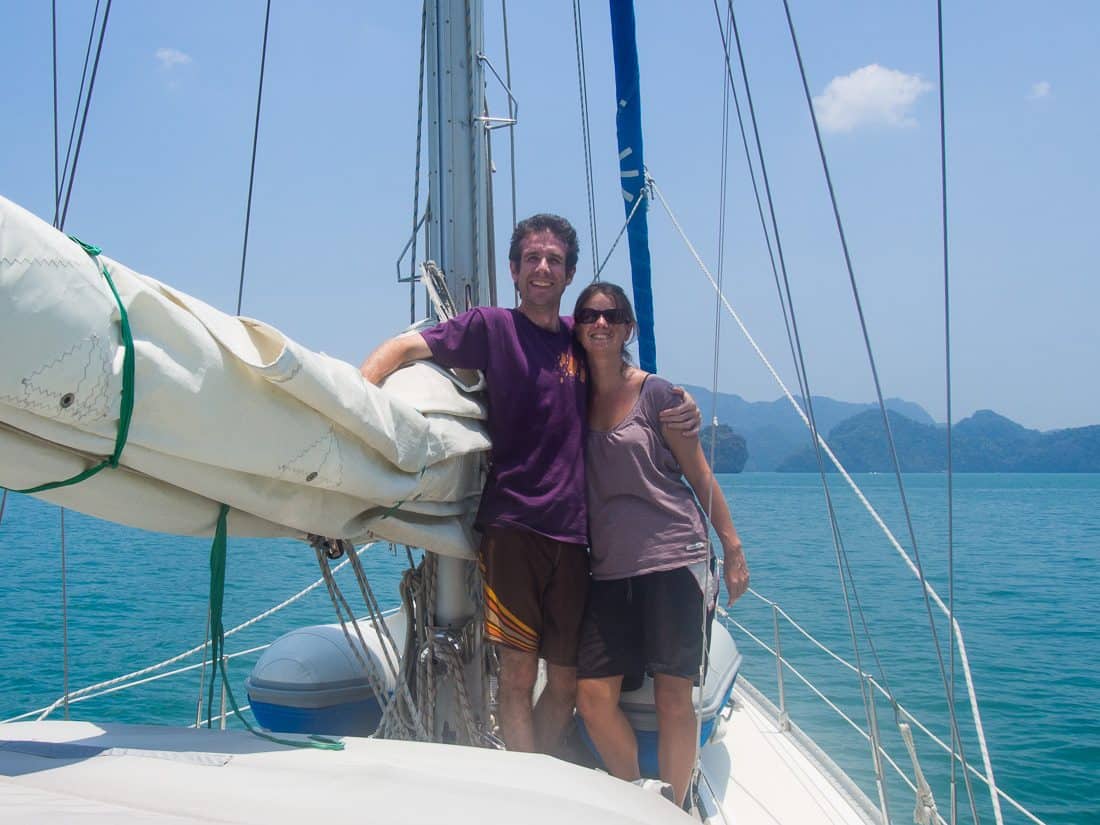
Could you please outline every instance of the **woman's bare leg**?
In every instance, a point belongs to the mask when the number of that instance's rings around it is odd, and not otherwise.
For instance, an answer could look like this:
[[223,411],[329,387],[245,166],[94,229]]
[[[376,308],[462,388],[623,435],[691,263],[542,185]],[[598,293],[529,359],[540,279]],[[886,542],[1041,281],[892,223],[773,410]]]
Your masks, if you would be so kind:
[[654,690],[659,735],[658,758],[660,778],[672,785],[677,804],[683,804],[693,772],[696,753],[696,720],[690,679],[657,673],[654,677]]
[[589,734],[607,770],[616,777],[629,781],[640,778],[637,751],[637,741],[632,728],[618,704],[621,691],[622,675],[602,678],[579,679],[577,685],[577,705]]

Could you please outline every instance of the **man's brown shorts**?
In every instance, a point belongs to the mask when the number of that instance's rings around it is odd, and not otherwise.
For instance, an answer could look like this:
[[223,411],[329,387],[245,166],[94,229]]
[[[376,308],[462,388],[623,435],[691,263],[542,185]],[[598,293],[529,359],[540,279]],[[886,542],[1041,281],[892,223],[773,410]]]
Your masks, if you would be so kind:
[[491,642],[522,651],[536,653],[552,664],[571,667],[576,665],[579,634],[587,596],[589,579],[589,566],[587,546],[559,541],[528,530],[506,527],[486,527],[480,544],[479,557],[484,583],[486,635]]

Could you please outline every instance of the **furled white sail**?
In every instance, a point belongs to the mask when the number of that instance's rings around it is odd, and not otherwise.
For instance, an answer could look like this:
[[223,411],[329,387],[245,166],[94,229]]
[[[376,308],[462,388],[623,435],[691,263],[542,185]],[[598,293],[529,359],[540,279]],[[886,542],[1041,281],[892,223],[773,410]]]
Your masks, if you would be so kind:
[[146,529],[193,535],[211,534],[221,504],[230,505],[229,530],[234,535],[270,536],[315,534],[358,541],[380,538],[421,546],[451,556],[472,557],[471,522],[483,481],[486,449],[485,410],[479,395],[462,391],[452,375],[423,362],[397,372],[381,390],[364,381],[354,366],[306,349],[260,321],[230,316],[103,256],[94,258],[74,241],[19,206],[0,199],[0,486],[21,490],[71,477],[113,453],[119,428],[125,357],[118,304],[99,267],[106,266],[132,326],[135,371],[132,420],[119,465],[78,483],[38,494],[43,498],[92,515]]

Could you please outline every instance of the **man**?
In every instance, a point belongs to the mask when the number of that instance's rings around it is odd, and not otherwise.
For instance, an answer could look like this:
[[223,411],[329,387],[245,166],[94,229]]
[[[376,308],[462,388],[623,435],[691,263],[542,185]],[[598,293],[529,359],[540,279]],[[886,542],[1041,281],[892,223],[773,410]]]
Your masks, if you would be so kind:
[[[483,533],[478,555],[484,580],[486,636],[498,647],[500,662],[500,725],[509,750],[553,752],[575,707],[577,640],[588,587],[586,496],[583,451],[587,393],[584,360],[572,337],[572,319],[559,316],[561,297],[575,275],[579,246],[575,229],[559,215],[537,214],[517,224],[509,248],[510,271],[521,301],[517,310],[481,306],[426,331],[392,338],[370,354],[360,369],[365,378],[375,384],[408,361],[431,358],[445,367],[481,369],[488,384],[488,429],[492,444],[490,470],[475,523]],[[692,400],[664,412],[673,427],[691,432],[698,429],[698,411]],[[547,684],[536,706],[531,706],[539,656],[547,660]]]

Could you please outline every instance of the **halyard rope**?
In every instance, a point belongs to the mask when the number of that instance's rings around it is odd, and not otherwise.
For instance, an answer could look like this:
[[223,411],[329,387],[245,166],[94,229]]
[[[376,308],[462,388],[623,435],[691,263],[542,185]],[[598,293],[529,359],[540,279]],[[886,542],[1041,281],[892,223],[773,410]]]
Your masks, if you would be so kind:
[[936,803],[931,789],[928,784],[920,765],[910,726],[905,723],[900,723],[899,729],[912,762],[914,771],[917,797],[913,818],[916,825],[930,825],[939,818]]

